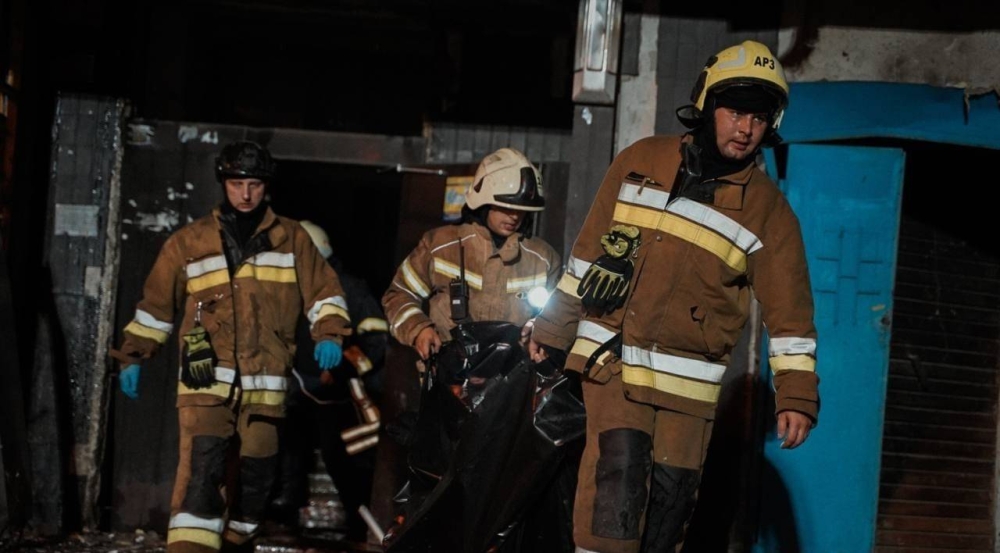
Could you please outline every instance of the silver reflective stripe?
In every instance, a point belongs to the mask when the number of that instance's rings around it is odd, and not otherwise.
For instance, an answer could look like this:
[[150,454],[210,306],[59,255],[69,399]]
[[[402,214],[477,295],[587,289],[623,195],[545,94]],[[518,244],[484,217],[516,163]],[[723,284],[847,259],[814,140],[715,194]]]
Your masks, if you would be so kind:
[[[231,368],[216,366],[214,370],[215,376],[215,380],[219,382],[232,384],[235,381],[236,371]],[[183,368],[179,366],[178,378],[182,374]]]
[[288,389],[288,385],[287,378],[282,376],[264,375],[253,375],[251,376],[241,376],[241,385],[246,390],[260,390],[283,391]]
[[616,333],[606,329],[598,324],[593,322],[584,320],[579,322],[577,330],[577,338],[585,338],[591,341],[603,344],[613,338]]
[[255,255],[250,259],[251,264],[258,266],[266,266],[288,268],[295,267],[295,257],[293,253],[264,252]]
[[186,266],[186,272],[189,279],[195,278],[204,274],[227,268],[227,264],[224,256],[219,255],[203,259],[199,261],[191,263]]
[[526,247],[522,244],[520,244],[521,249],[530,253],[534,255],[544,262],[546,266],[546,270],[551,269],[551,263],[544,257],[538,253]]
[[681,216],[713,230],[725,237],[735,244],[742,250],[748,254],[754,253],[762,247],[760,240],[756,235],[735,221],[715,210],[707,206],[686,198],[679,198],[668,206],[667,211]]
[[149,313],[137,308],[134,320],[140,324],[147,327],[164,332],[168,334],[172,332],[173,327],[173,323],[162,322]]
[[231,383],[235,381],[236,372],[234,369],[225,367],[217,366],[215,369],[215,374],[216,380],[222,382],[227,383]]
[[241,521],[230,520],[228,524],[229,529],[234,531],[240,534],[246,535],[250,535],[254,533],[257,529],[259,525],[255,523],[239,522]]
[[315,324],[319,316],[319,314],[323,306],[328,304],[337,306],[345,311],[348,309],[346,301],[342,296],[332,296],[334,297],[329,297],[316,301],[308,312],[307,317],[311,324]]
[[640,186],[632,184],[623,183],[619,193],[618,200],[632,204],[641,205],[662,211],[669,201],[670,193],[644,186],[640,194]]
[[169,524],[169,529],[182,528],[197,528],[211,531],[217,534],[221,534],[224,528],[224,522],[222,518],[202,518],[189,513],[180,512],[171,517]]
[[796,337],[784,337],[782,338],[769,338],[769,356],[774,357],[780,355],[799,355],[803,354],[815,356],[816,348],[816,339]]
[[566,272],[578,278],[582,278],[593,263],[584,261],[574,257],[570,256],[567,262]]
[[646,350],[635,346],[623,346],[622,359],[625,364],[645,367],[660,372],[717,383],[721,382],[726,366]]

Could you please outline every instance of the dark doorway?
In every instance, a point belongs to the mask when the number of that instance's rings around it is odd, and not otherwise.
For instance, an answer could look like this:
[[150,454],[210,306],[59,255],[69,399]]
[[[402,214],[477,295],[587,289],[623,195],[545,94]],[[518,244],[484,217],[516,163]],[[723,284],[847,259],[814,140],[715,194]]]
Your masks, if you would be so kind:
[[366,280],[377,298],[387,288],[395,271],[396,238],[400,221],[400,200],[402,185],[402,175],[394,171],[385,171],[373,166],[350,165],[280,160],[280,181],[273,189],[271,195],[275,212],[298,220],[310,220],[327,231],[335,255],[343,262],[345,269]]

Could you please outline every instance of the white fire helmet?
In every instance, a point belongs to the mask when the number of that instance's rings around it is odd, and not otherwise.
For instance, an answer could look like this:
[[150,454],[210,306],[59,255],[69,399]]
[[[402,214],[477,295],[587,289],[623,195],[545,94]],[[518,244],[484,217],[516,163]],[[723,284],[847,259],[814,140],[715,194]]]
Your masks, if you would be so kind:
[[545,205],[540,172],[521,152],[511,148],[502,148],[484,157],[477,169],[473,183],[466,195],[466,204],[472,211],[484,205],[493,205],[523,211],[542,211]]

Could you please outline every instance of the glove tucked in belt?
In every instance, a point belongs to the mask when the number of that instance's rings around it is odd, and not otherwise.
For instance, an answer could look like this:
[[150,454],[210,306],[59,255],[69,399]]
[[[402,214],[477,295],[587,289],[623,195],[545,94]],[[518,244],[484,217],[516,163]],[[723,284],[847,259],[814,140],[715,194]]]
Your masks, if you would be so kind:
[[193,328],[183,335],[184,345],[181,364],[181,380],[183,384],[192,389],[198,389],[208,387],[215,383],[215,373],[214,369],[216,362],[215,353],[211,345],[208,332],[201,324],[196,324]]
[[623,305],[628,295],[628,291],[634,268],[632,256],[640,244],[639,229],[633,226],[615,225],[601,239],[602,248],[607,252],[600,256],[588,269],[581,280],[577,290],[585,309],[600,314],[613,311]]

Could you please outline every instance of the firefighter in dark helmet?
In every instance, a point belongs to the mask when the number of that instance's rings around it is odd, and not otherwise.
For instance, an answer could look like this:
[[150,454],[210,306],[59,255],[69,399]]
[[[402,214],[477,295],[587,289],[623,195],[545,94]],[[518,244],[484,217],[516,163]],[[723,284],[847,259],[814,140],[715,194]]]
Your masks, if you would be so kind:
[[[124,328],[121,346],[111,354],[121,363],[120,388],[124,395],[137,400],[142,362],[156,353],[174,331],[175,312],[183,312],[178,331],[181,356],[177,395],[179,418],[179,463],[173,491],[167,541],[168,552],[204,552],[252,547],[252,538],[257,534],[275,474],[278,449],[278,434],[295,346],[295,329],[300,313],[307,316],[315,345],[313,353],[321,368],[329,369],[340,363],[342,338],[350,333],[347,306],[337,276],[298,222],[276,215],[269,206],[266,194],[275,174],[275,163],[267,150],[254,142],[238,142],[226,145],[216,160],[216,175],[226,197],[212,212],[175,232],[165,242],[147,278],[133,320]],[[229,449],[238,447],[238,474],[227,474]]]

